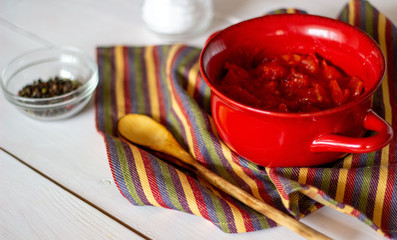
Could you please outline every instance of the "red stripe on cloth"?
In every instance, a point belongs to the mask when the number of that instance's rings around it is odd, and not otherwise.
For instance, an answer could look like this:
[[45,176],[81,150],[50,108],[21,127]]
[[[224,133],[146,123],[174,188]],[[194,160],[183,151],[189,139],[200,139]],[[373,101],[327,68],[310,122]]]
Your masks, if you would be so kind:
[[372,22],[373,22],[372,24],[373,28],[372,33],[373,33],[371,37],[373,37],[374,40],[378,43],[379,43],[378,29],[379,13],[380,12],[376,11],[371,5],[372,17]]
[[156,73],[156,88],[158,96],[159,102],[160,123],[166,126],[167,125],[166,120],[166,115],[167,117],[165,106],[165,101],[161,85],[161,72],[160,67],[161,69],[158,51],[159,46],[155,46],[153,49],[154,68]]
[[148,155],[143,152],[142,153],[142,160],[144,163],[144,169],[146,172],[146,173],[151,191],[152,191],[154,198],[158,204],[162,207],[166,208],[170,208],[164,201],[158,187],[155,173]]
[[240,212],[241,213],[243,218],[244,224],[245,227],[247,232],[253,231],[254,229],[251,216],[245,211],[241,210],[243,209],[237,208]]
[[360,214],[360,210],[359,212],[358,210],[354,208],[351,213],[351,215],[357,218],[361,213]]
[[129,87],[130,78],[129,74],[129,70],[128,51],[128,47],[123,47],[123,52],[124,70],[124,95],[125,113],[129,113],[131,110],[131,101]]
[[200,190],[197,185],[197,183],[193,178],[189,177],[187,177],[188,182],[194,193],[196,193],[194,196],[198,205],[198,210],[199,208],[200,213],[204,218],[209,220],[212,221],[212,220],[209,215],[207,208],[205,204],[205,201],[202,195]]
[[289,200],[289,197],[287,193],[285,192],[283,184],[281,183],[278,175],[276,171],[276,168],[270,168],[268,172],[268,173],[272,180],[279,193],[284,200]]
[[352,159],[351,165],[350,168],[360,167],[360,161],[361,155],[359,154],[353,154]]
[[[112,47],[110,53],[111,64],[110,69],[110,93],[114,93],[116,90],[116,76],[117,72],[116,65],[116,52],[115,54],[116,48]],[[116,128],[118,120],[117,111],[111,111],[111,116],[110,120],[112,129],[112,133],[113,135],[117,135],[117,130]],[[110,102],[111,109],[118,109],[117,103],[116,94],[109,94]]]
[[395,191],[394,186],[395,188],[394,183],[396,176],[396,170],[395,166],[392,165],[388,167],[388,171],[386,183],[386,187],[385,196],[383,200],[383,207],[382,212],[383,212],[382,216],[381,225],[380,227],[383,229],[389,229],[390,217],[391,208],[392,202],[393,191]]
[[203,81],[201,79],[201,75],[199,74],[197,74],[196,79],[196,83],[194,89],[193,98],[197,101],[195,102],[200,102],[200,88],[201,84]]
[[356,169],[354,168],[353,168],[348,171],[347,175],[345,191],[343,201],[343,203],[351,203],[352,201],[353,192],[355,180],[356,173]]
[[312,186],[313,186],[315,178],[316,169],[314,168],[308,168],[308,170],[306,180],[306,184]]
[[359,27],[360,25],[360,10],[361,12],[360,5],[360,1],[354,1],[354,10],[355,8],[354,13],[355,13],[354,20],[354,26]]
[[[389,79],[388,78],[389,92],[389,96],[392,113],[392,126],[395,134],[397,134],[397,108],[396,101],[397,103],[396,94],[396,88],[395,84],[397,84],[394,80],[397,80],[396,71],[395,67],[397,66],[395,57],[397,49],[397,44],[393,47],[393,38],[392,33],[393,29],[393,25],[390,20],[387,20],[386,25],[386,34],[385,41],[386,39],[387,57],[387,71]],[[397,139],[395,135],[389,147],[390,157],[390,163],[395,163],[396,147],[396,143]],[[397,36],[393,37],[397,38]]]

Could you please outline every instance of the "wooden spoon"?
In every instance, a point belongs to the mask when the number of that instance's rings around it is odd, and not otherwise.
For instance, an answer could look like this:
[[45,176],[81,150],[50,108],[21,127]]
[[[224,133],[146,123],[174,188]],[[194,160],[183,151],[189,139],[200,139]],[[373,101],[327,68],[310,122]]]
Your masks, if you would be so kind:
[[178,159],[184,163],[190,166],[189,170],[193,170],[198,175],[204,178],[211,184],[237,199],[243,203],[261,213],[265,216],[308,239],[332,239],[328,237],[288,215],[258,199],[209,170],[198,162],[187,152],[182,148],[172,135],[165,127],[148,116],[137,114],[129,114],[119,119],[118,126],[119,134],[124,138],[132,142],[149,148],[156,151],[164,153]]

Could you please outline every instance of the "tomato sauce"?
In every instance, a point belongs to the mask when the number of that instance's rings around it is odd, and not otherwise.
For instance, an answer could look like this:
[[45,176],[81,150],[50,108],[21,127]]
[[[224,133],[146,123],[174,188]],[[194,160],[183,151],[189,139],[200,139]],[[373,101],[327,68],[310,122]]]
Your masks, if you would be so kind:
[[285,54],[283,55],[243,62],[242,59],[240,64],[230,62],[226,62],[224,66],[225,73],[224,77],[214,84],[225,95],[234,100],[252,107],[269,111],[299,113],[314,112],[336,107],[351,101],[361,95],[364,91],[364,85],[362,80],[357,76],[349,76],[342,70],[320,56],[316,54]]

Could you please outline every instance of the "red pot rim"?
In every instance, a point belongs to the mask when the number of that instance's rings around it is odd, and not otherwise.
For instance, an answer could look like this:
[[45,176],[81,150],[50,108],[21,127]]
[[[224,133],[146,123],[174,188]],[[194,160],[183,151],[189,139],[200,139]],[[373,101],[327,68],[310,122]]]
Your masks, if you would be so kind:
[[[203,48],[200,55],[199,65],[201,74],[206,84],[210,87],[211,93],[233,106],[248,112],[255,112],[260,114],[291,118],[302,117],[313,117],[331,114],[345,110],[365,101],[372,96],[382,83],[385,73],[385,57],[379,45],[366,33],[356,27],[344,22],[326,17],[307,14],[277,14],[273,15],[268,15],[247,20],[241,22],[230,26],[214,34],[208,39]],[[336,107],[315,112],[305,113],[288,113],[276,112],[254,108],[236,101],[228,97],[216,89],[208,78],[204,70],[203,61],[204,56],[210,44],[219,38],[219,33],[227,31],[231,31],[236,28],[239,28],[247,24],[252,24],[259,21],[263,21],[263,19],[276,19],[279,18],[289,18],[292,23],[294,18],[305,18],[312,21],[323,23],[331,22],[333,24],[349,31],[355,31],[356,33],[374,46],[374,50],[381,56],[381,73],[373,86],[367,90],[358,98],[343,105]]]

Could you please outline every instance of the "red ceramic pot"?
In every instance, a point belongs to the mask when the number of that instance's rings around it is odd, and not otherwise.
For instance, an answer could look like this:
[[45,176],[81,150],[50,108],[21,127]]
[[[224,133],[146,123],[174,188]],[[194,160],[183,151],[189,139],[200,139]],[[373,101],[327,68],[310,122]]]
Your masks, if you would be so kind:
[[[299,14],[281,14],[266,16],[245,21],[229,27],[211,36],[204,46],[200,58],[200,69],[203,77],[211,90],[211,109],[214,122],[219,135],[230,148],[241,156],[253,162],[263,166],[309,166],[325,164],[336,160],[344,156],[348,153],[364,153],[378,150],[385,146],[391,141],[393,133],[392,128],[382,119],[371,110],[373,93],[380,86],[385,70],[385,61],[382,52],[376,42],[363,32],[343,22],[323,17]],[[224,95],[214,87],[214,81],[223,77],[223,71],[224,63],[229,59],[255,54],[259,51],[266,55],[277,55],[289,53],[317,53],[345,71],[350,76],[358,75],[364,82],[365,88],[365,93],[355,100],[339,107],[312,113],[283,113],[266,111],[253,108],[235,101]],[[377,133],[368,137],[362,137],[367,130],[373,130]]]

